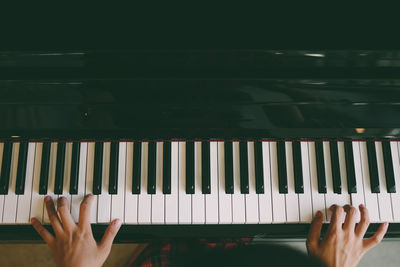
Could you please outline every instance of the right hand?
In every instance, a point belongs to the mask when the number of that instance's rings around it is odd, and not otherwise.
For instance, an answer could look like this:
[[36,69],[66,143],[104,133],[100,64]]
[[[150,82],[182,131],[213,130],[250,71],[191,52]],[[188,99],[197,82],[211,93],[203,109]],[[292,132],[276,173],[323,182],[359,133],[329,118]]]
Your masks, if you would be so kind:
[[[357,209],[351,206],[347,205],[343,207],[334,205],[329,208],[332,212],[331,222],[322,241],[320,238],[323,220],[322,212],[318,211],[311,224],[310,231],[307,240],[306,246],[309,254],[319,259],[329,267],[354,267],[358,264],[362,257],[366,252],[380,243],[384,236],[388,228],[388,222],[382,223],[376,233],[371,238],[363,239],[369,225],[369,217],[367,208],[363,205],[359,206],[361,215],[359,224],[356,227]],[[343,226],[342,225],[344,215],[345,219]]]

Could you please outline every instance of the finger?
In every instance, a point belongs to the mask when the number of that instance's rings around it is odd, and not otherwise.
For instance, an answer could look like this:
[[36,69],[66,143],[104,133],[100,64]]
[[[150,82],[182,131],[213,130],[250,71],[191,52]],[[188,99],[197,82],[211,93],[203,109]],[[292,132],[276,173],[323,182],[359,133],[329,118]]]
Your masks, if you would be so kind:
[[90,218],[91,208],[93,200],[93,195],[89,194],[90,195],[85,196],[80,206],[79,218],[78,225],[83,228],[89,226],[90,228]]
[[360,211],[360,221],[357,226],[355,230],[356,235],[359,237],[363,238],[368,228],[370,223],[369,214],[367,209],[362,203],[359,207]]
[[348,205],[344,205],[344,210],[346,214],[345,223],[344,221],[343,229],[348,230],[354,231],[357,217],[357,213],[358,213],[357,209],[352,206]]
[[39,221],[35,218],[31,218],[31,223],[34,228],[41,237],[48,245],[50,247],[52,247],[54,242],[54,238],[52,234],[45,229]]
[[100,243],[100,247],[105,250],[108,251],[110,251],[113,241],[121,226],[121,220],[117,219],[116,219],[112,221],[107,228],[102,239]]
[[53,200],[50,196],[46,196],[45,199],[45,203],[48,216],[56,236],[63,232],[63,228],[60,220],[57,214]]
[[327,230],[327,236],[332,232],[342,228],[343,217],[344,215],[344,210],[342,206],[334,205],[333,205],[328,209],[330,209],[332,213],[331,220],[329,226]]
[[317,211],[316,215],[315,216],[312,221],[307,239],[306,245],[309,252],[318,248],[322,227],[323,219],[323,215],[321,211]]
[[374,247],[380,243],[385,235],[387,231],[388,227],[389,224],[386,222],[384,223],[382,223],[375,234],[371,237],[364,240],[363,243],[365,251],[366,251]]
[[71,231],[76,225],[70,213],[68,206],[68,202],[66,198],[65,197],[61,197],[58,199],[57,206],[57,210],[60,216],[61,220],[64,230],[69,231]]

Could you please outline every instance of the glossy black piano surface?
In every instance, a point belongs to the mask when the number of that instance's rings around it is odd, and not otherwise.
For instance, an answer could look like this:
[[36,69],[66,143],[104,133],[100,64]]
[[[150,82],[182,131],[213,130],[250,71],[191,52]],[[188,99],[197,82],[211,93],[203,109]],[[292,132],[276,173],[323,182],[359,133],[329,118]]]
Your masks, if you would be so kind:
[[[248,225],[122,225],[115,239],[115,243],[149,242],[152,241],[164,241],[182,239],[187,239],[206,238],[211,241],[226,238],[254,237],[268,239],[305,239],[309,228],[309,224],[270,224],[264,225],[260,224],[254,225],[250,224]],[[0,228],[0,242],[43,242],[40,237],[30,225],[2,225]],[[394,223],[389,225],[389,228],[385,238],[400,238],[400,226]],[[100,241],[107,225],[92,225],[92,229],[95,239]],[[375,233],[380,224],[371,224],[365,237],[371,236]],[[324,225],[322,232],[325,233],[328,225]],[[51,227],[47,226],[45,227],[53,233]]]
[[[241,50],[237,51],[171,50],[139,51],[70,51],[0,52],[0,137],[19,136],[26,138],[85,139],[100,138],[158,139],[191,139],[203,138],[207,139],[230,138],[234,139],[315,137],[332,138],[371,138],[394,137],[399,136],[400,106],[399,80],[400,70],[400,51],[287,51]],[[355,128],[366,128],[361,134],[356,132]]]
[[[71,50],[67,51],[46,51],[0,52],[0,140],[234,140],[273,139],[330,139],[335,140],[400,139],[400,51],[334,50],[157,50]],[[230,236],[253,236],[258,235],[274,238],[286,237],[301,238],[306,236],[308,225],[227,225],[193,226],[123,226],[117,238],[118,242],[142,241],[154,238],[193,237],[198,236],[214,238]],[[39,238],[29,226],[5,226],[0,226],[0,240],[35,240]],[[394,224],[389,227],[389,237],[399,237],[400,225]],[[104,225],[93,225],[96,237],[102,233]],[[376,229],[375,223],[370,230]]]

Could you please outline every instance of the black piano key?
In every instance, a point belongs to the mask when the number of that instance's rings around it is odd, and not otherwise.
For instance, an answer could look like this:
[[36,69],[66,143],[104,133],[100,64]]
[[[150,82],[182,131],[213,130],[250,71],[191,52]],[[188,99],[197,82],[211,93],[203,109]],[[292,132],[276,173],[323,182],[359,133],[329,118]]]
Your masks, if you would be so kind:
[[224,152],[225,174],[225,190],[226,194],[233,194],[234,192],[233,173],[233,146],[232,142],[229,141],[224,143]]
[[283,194],[287,194],[288,192],[287,172],[286,165],[286,159],[285,142],[283,141],[278,141],[277,144],[277,153],[278,173],[279,189],[279,193]]
[[262,147],[262,143],[259,141],[255,142],[254,143],[254,150],[255,170],[255,175],[256,189],[256,193],[259,194],[264,194],[264,185],[263,168],[263,164]]
[[240,166],[240,180],[241,194],[248,194],[249,192],[249,185],[248,166],[248,153],[247,142],[243,141],[239,143]]
[[318,186],[318,192],[321,193],[327,193],[326,184],[325,168],[324,161],[324,156],[323,145],[322,141],[316,141],[315,143],[317,172]]
[[366,145],[367,145],[368,162],[370,179],[371,191],[373,193],[380,193],[379,178],[378,174],[377,159],[376,155],[375,142],[373,141],[367,141]]
[[134,145],[133,157],[132,184],[132,193],[135,194],[140,194],[141,186],[141,160],[142,148],[142,144],[139,142],[135,142]]
[[171,142],[164,142],[163,145],[163,194],[171,194]]
[[111,142],[110,147],[110,158],[109,179],[109,189],[108,187],[109,194],[117,194],[118,192],[118,172],[119,152],[119,142]]
[[341,189],[342,187],[341,182],[340,169],[339,160],[338,149],[338,145],[336,141],[330,141],[330,149],[331,163],[333,186],[334,193],[339,194],[341,194]]
[[70,192],[68,192],[72,195],[74,195],[78,194],[79,175],[79,171],[80,151],[80,142],[74,142],[72,145],[72,151],[71,164],[70,183]]
[[20,145],[19,149],[18,162],[17,172],[16,181],[16,186],[15,191],[17,195],[25,194],[24,193],[25,186],[26,168],[27,161],[28,147],[28,142],[21,142]]
[[50,153],[51,143],[49,142],[44,142],[43,145],[42,153],[41,168],[40,173],[39,190],[39,194],[43,195],[47,195],[48,185],[49,167]]
[[202,193],[205,194],[210,194],[211,192],[211,187],[210,168],[210,142],[204,141],[206,142],[202,142],[201,156],[202,160],[201,159],[202,167]]
[[304,186],[303,179],[302,166],[301,149],[301,145],[299,141],[295,141],[292,143],[293,159],[294,176],[295,188],[295,193],[301,194],[304,193]]
[[10,179],[10,172],[11,168],[12,154],[13,144],[10,142],[6,142],[5,144],[4,142],[3,152],[3,156],[1,169],[0,182],[0,194],[5,195],[3,194],[8,194],[9,183]]
[[186,194],[193,194],[195,193],[194,182],[195,171],[194,166],[194,142],[187,142],[186,145]]
[[57,144],[56,166],[55,178],[54,191],[55,194],[62,194],[63,192],[64,171],[65,165],[65,154],[66,144],[65,142],[61,142]]
[[102,183],[102,179],[103,159],[103,146],[104,146],[103,142],[96,142],[95,145],[94,165],[93,185],[93,195],[97,195],[101,194]]
[[382,146],[384,162],[384,166],[386,179],[387,192],[392,193],[396,193],[395,184],[394,174],[392,157],[391,153],[390,142],[388,141],[382,141]]
[[156,192],[156,165],[157,155],[156,142],[149,142],[148,147],[148,177],[147,190],[148,194],[155,194]]
[[353,152],[352,143],[351,141],[345,141],[344,144],[345,153],[346,171],[347,180],[348,192],[351,193],[357,193],[357,187],[355,173],[354,160],[354,156]]

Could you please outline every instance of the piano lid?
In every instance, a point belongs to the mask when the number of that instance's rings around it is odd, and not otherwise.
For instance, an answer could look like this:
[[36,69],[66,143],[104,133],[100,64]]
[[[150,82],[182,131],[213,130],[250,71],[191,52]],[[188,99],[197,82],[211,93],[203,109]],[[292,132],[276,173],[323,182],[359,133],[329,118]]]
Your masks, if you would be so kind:
[[0,52],[0,137],[67,139],[125,139],[165,139],[230,138],[234,139],[277,138],[398,138],[400,133],[400,51],[363,51],[262,50],[153,50],[99,51],[76,51]]

